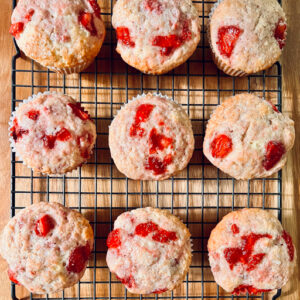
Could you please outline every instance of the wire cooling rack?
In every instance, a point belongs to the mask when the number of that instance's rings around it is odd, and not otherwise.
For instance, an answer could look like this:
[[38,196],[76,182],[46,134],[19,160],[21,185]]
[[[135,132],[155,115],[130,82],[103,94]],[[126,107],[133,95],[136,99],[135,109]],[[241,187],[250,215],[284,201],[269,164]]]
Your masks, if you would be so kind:
[[[217,70],[211,59],[205,29],[209,12],[215,1],[194,1],[202,23],[201,41],[195,53],[186,63],[167,74],[159,76],[145,75],[126,65],[115,51],[115,34],[111,26],[111,18],[113,1],[101,0],[102,18],[106,21],[107,34],[105,42],[94,64],[87,70],[78,75],[64,76],[50,72],[23,56],[16,45],[17,52],[12,61],[12,112],[16,108],[20,101],[35,93],[48,90],[64,92],[76,98],[89,111],[96,123],[98,139],[92,159],[80,169],[63,176],[45,176],[34,173],[23,165],[12,152],[11,159],[11,215],[14,216],[19,210],[32,203],[42,201],[55,201],[80,211],[89,219],[94,229],[95,244],[88,268],[82,280],[74,287],[53,295],[41,296],[29,294],[21,287],[12,284],[12,299],[88,299],[101,299],[105,300],[122,299],[276,299],[280,296],[280,289],[274,295],[248,296],[232,296],[217,286],[210,271],[206,245],[211,230],[222,217],[232,210],[245,207],[258,207],[270,210],[281,220],[281,172],[270,178],[247,181],[237,181],[224,174],[211,165],[205,158],[202,151],[202,143],[206,121],[213,110],[225,97],[241,92],[253,92],[270,100],[281,110],[281,66],[277,63],[267,71],[244,78],[232,78]],[[193,261],[189,272],[181,286],[174,291],[158,295],[139,296],[128,293],[114,275],[110,274],[105,261],[106,250],[105,242],[108,232],[112,229],[115,218],[124,211],[144,206],[154,206],[169,210],[183,220],[192,233],[193,247]],[[108,145],[108,126],[117,110],[132,97],[144,92],[160,92],[173,98],[184,107],[192,120],[196,143],[194,155],[187,168],[172,178],[161,182],[141,182],[128,179],[116,169],[110,156]],[[14,8],[17,1],[12,0]]]

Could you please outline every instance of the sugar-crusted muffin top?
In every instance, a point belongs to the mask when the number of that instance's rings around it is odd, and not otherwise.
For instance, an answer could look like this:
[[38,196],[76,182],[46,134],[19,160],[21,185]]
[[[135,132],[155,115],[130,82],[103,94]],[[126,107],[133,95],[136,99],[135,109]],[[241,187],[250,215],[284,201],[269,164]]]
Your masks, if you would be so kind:
[[34,171],[53,174],[61,174],[72,170],[80,165],[88,159],[91,154],[96,138],[96,132],[95,125],[86,111],[72,98],[66,95],[46,92],[46,93],[35,95],[27,101],[20,105],[12,117],[10,127],[10,134],[12,145],[25,164],[34,169]]
[[78,212],[65,207],[57,203],[40,202],[32,205],[22,210],[13,218],[9,222],[5,227],[1,235],[0,242],[0,249],[1,255],[7,260],[9,267],[9,275],[10,279],[24,286],[30,291],[34,293],[53,293],[75,284],[83,276],[93,244],[93,231],[87,220]]
[[125,61],[131,65],[145,72],[158,74],[165,72],[186,60],[194,51],[200,39],[200,23],[197,11],[191,0],[175,0],[171,1],[163,0],[118,0],[114,7],[112,21],[113,26],[116,30],[118,41],[117,50]]
[[183,108],[175,102],[160,95],[147,94],[138,97],[124,106],[117,114],[112,123],[109,129],[109,145],[112,157],[118,169],[131,179],[154,180],[166,179],[184,168],[188,163],[193,153],[194,147],[194,138],[191,123]]
[[253,0],[249,1],[243,0],[223,0],[218,2],[212,11],[209,26],[210,41],[213,52],[221,62],[236,70],[241,70],[247,73],[254,73],[267,68],[276,62],[281,54],[286,38],[286,18],[283,10],[277,0]]
[[111,272],[115,273],[130,292],[135,293],[147,294],[152,293],[161,293],[174,288],[180,283],[187,271],[191,262],[191,251],[190,234],[187,228],[178,218],[166,211],[154,208],[148,207],[130,211],[120,215],[115,222],[114,229],[108,237],[107,242],[108,249],[107,256],[107,263]]
[[11,20],[12,24],[10,31],[16,38],[18,45],[25,54],[31,58],[36,60],[43,65],[50,67],[64,68],[65,67],[72,67],[89,60],[95,57],[99,51],[105,35],[105,28],[100,15],[100,9],[96,0],[48,0],[44,1],[32,0],[20,0],[13,12]]
[[217,225],[211,233],[208,243],[209,259],[212,271],[216,282],[220,285],[227,291],[236,294],[242,294],[248,292],[251,294],[281,288],[286,283],[293,273],[296,262],[296,252],[291,237],[287,232],[283,230],[282,226],[276,217],[269,212],[261,209],[244,209],[228,213]]
[[286,161],[288,151],[293,147],[295,136],[294,122],[289,118],[278,111],[276,107],[269,102],[258,97],[253,94],[239,94],[225,100],[214,112],[208,122],[204,139],[203,150],[206,157],[215,165],[223,171],[237,179],[250,179],[256,177],[264,177],[269,176],[282,168]]

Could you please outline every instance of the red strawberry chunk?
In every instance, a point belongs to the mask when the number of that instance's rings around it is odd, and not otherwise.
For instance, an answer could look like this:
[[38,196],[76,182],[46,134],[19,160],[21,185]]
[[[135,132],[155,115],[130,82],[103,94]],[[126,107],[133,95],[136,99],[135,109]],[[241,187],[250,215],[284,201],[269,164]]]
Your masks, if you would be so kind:
[[134,47],[135,45],[135,44],[131,39],[129,29],[126,27],[117,27],[116,31],[117,35],[117,39],[123,43],[125,45],[130,47]]
[[20,285],[21,284],[17,281],[16,276],[14,272],[11,270],[9,269],[7,270],[8,276],[10,280],[11,281],[16,284]]
[[120,229],[116,229],[109,233],[106,243],[108,248],[119,248],[117,247],[121,246],[121,242]]
[[152,40],[152,44],[153,46],[157,46],[162,48],[160,52],[162,56],[167,56],[171,54],[173,50],[174,50],[182,45],[186,40],[190,40],[191,38],[191,32],[189,29],[189,23],[186,19],[183,23],[182,30],[180,34],[179,35],[171,34],[167,36],[157,36]]
[[66,141],[70,139],[71,138],[71,134],[66,128],[62,128],[56,135],[57,140],[62,141]]
[[265,157],[263,161],[263,165],[264,169],[268,171],[269,170],[273,168],[281,159],[283,155],[284,155],[286,151],[285,147],[281,142],[271,141],[267,144],[266,148],[266,152]]
[[294,251],[295,251],[291,236],[285,231],[283,231],[282,236],[282,237],[284,240],[286,244],[288,249],[288,252],[290,259],[291,262],[294,258]]
[[285,20],[280,19],[277,24],[275,29],[274,36],[278,43],[281,50],[285,45],[286,35],[287,24],[283,21]]
[[74,249],[71,253],[68,264],[66,268],[68,272],[77,273],[78,273],[82,272],[85,267],[89,257],[91,250],[89,245],[88,243],[84,246],[80,246]]
[[161,4],[158,0],[145,0],[144,2],[144,6],[146,10],[148,10],[152,12],[153,11],[158,14],[161,14],[162,13],[162,9]]
[[42,139],[43,141],[44,147],[49,149],[53,149],[55,147],[56,137],[57,136],[49,135],[44,135]]
[[78,19],[82,26],[91,33],[92,37],[93,36],[97,35],[97,31],[95,27],[93,19],[93,15],[90,13],[85,12],[81,12],[79,15]]
[[32,8],[25,17],[25,19],[28,21],[26,22],[30,22],[34,13],[34,11]]
[[156,129],[157,128],[153,128],[150,133],[149,137],[150,151],[149,149],[150,154],[156,153],[159,149],[161,151],[170,146],[172,146],[173,140],[172,138],[169,138],[163,135],[164,134],[159,134]]
[[146,223],[142,223],[136,226],[135,230],[135,234],[140,236],[145,237],[151,233],[158,230],[159,226],[151,221],[150,221]]
[[159,294],[163,293],[169,290],[167,288],[163,288],[163,289],[156,290],[151,293]]
[[148,159],[147,163],[145,165],[145,169],[153,171],[155,175],[157,175],[165,173],[167,170],[167,166],[172,163],[173,159],[171,155],[167,155],[162,162],[159,157],[149,156]]
[[89,0],[89,3],[94,11],[95,15],[99,18],[100,18],[100,15],[101,11],[99,6],[96,0]]
[[236,224],[232,224],[231,229],[232,233],[234,234],[238,234],[240,232],[238,226]]
[[68,104],[71,108],[74,114],[78,117],[84,121],[90,119],[90,117],[88,113],[84,111],[85,110],[81,107],[80,103],[77,102],[76,104],[72,103],[68,103]]
[[46,214],[47,215],[45,215],[39,219],[35,225],[35,228],[34,228],[36,235],[43,237],[47,236],[47,234],[56,226],[52,217]]
[[37,120],[40,114],[40,112],[36,110],[30,110],[27,114],[28,118],[29,118],[35,121]]
[[21,139],[23,135],[27,135],[29,132],[30,131],[21,128],[18,124],[18,122],[16,118],[13,121],[14,126],[10,129],[11,133],[10,135],[11,135],[16,143],[19,140],[17,139]]
[[117,275],[117,277],[126,287],[131,288],[136,286],[136,284],[133,276],[132,275],[128,275],[130,276],[123,278],[119,278]]
[[231,138],[223,134],[221,134],[214,138],[210,145],[211,153],[214,158],[225,158],[232,150],[232,142]]
[[159,229],[158,232],[153,235],[152,239],[158,242],[163,243],[168,243],[172,241],[176,241],[178,239],[176,233],[177,232],[168,231],[163,229]]
[[268,290],[258,289],[252,286],[248,285],[241,285],[239,286],[233,290],[232,294],[237,295],[249,293],[250,295],[254,295],[259,293],[268,292],[272,290]]
[[16,22],[18,23],[11,24],[11,26],[9,32],[12,35],[16,38],[18,39],[21,33],[23,32],[24,28],[24,23],[22,22]]
[[218,42],[217,42],[220,53],[225,56],[229,58],[231,56],[237,41],[239,37],[243,32],[239,27],[235,26],[226,26],[219,28],[218,33]]

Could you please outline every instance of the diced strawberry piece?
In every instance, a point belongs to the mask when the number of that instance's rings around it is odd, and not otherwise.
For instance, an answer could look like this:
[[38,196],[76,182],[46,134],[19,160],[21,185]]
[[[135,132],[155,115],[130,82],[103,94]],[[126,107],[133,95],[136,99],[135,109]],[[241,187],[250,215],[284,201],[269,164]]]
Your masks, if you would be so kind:
[[232,224],[231,229],[233,234],[238,234],[240,232],[238,226],[236,224]]
[[68,272],[77,273],[78,273],[82,272],[85,267],[89,257],[91,250],[89,245],[88,243],[84,246],[80,246],[74,249],[71,253],[68,264],[66,268]]
[[29,118],[35,121],[37,120],[40,114],[40,112],[36,110],[30,110],[27,114],[28,118]]
[[157,175],[162,174],[166,172],[166,164],[158,158],[153,156],[149,156],[147,164],[145,165],[145,169],[150,170],[152,170],[156,176]]
[[123,43],[125,45],[130,47],[134,47],[135,45],[134,41],[131,40],[129,29],[126,27],[117,27],[116,31],[117,35],[117,39]]
[[25,19],[28,21],[26,22],[30,22],[34,13],[34,11],[32,8],[25,17]]
[[66,128],[62,128],[56,135],[57,140],[62,141],[66,141],[70,139],[72,135],[71,134]]
[[254,247],[257,241],[262,238],[267,238],[271,240],[272,236],[268,234],[259,234],[251,233],[241,237],[242,241],[242,247],[238,248],[228,248],[224,249],[224,256],[229,265],[229,266],[232,271],[236,264],[240,263],[245,265],[248,272],[254,270],[259,263],[261,262],[265,255],[265,253],[260,253],[252,255],[253,253]]
[[271,105],[273,109],[275,112],[279,113],[279,111],[275,105],[270,101],[268,101]]
[[18,39],[21,33],[23,32],[24,28],[24,23],[22,22],[16,22],[18,23],[11,24],[11,26],[9,32],[12,35],[16,38]]
[[20,284],[16,278],[16,276],[14,272],[12,270],[8,269],[7,271],[9,279],[14,283],[18,285],[20,285]]
[[121,242],[120,229],[116,229],[109,233],[106,243],[108,248],[119,248],[117,247],[121,246]]
[[162,48],[160,52],[162,56],[167,56],[171,54],[173,50],[174,50],[182,45],[186,40],[190,40],[191,38],[191,32],[189,29],[189,24],[188,20],[185,20],[183,24],[182,31],[180,35],[171,34],[167,36],[157,36],[152,40],[152,44],[153,46],[157,46]]
[[13,121],[14,126],[10,129],[11,133],[10,135],[11,135],[16,143],[19,140],[17,139],[21,139],[23,135],[27,135],[29,132],[30,131],[21,128],[18,124],[18,122],[16,118]]
[[222,134],[214,138],[210,145],[211,153],[214,158],[225,158],[232,150],[232,142],[231,138],[226,135]]
[[282,157],[285,153],[286,152],[285,147],[281,142],[271,141],[267,144],[266,148],[266,152],[265,157],[263,162],[263,166],[266,171],[267,169],[267,171],[271,169],[280,161]]
[[142,223],[136,226],[135,230],[135,234],[140,236],[145,237],[151,233],[157,231],[159,227],[157,227],[159,226],[151,221],[150,221],[146,223]]
[[146,10],[148,10],[152,12],[153,11],[158,14],[161,14],[162,13],[162,9],[161,4],[158,0],[145,0],[144,2],[144,6]]
[[218,42],[217,42],[220,53],[225,56],[229,58],[231,56],[237,41],[239,37],[243,32],[239,27],[235,26],[226,26],[219,28],[218,33]]
[[254,270],[258,264],[262,261],[265,256],[265,253],[259,253],[249,257],[247,262],[247,266],[248,265],[246,269],[248,272]]
[[162,289],[161,289],[153,291],[152,293],[156,294],[160,294],[165,292],[169,290],[166,288]]
[[274,36],[278,43],[281,50],[285,45],[286,35],[287,24],[283,21],[285,20],[280,19],[277,24],[275,29]]
[[260,293],[272,291],[270,290],[258,289],[252,286],[248,285],[241,285],[234,289],[234,292],[233,290],[232,294],[237,295],[249,293],[250,295],[254,295]]
[[88,113],[84,111],[85,110],[81,107],[80,103],[77,102],[76,104],[72,103],[68,103],[68,104],[71,108],[74,114],[78,117],[84,121],[90,119],[90,117]]
[[152,239],[158,242],[163,243],[168,243],[172,241],[176,241],[178,239],[176,233],[177,232],[168,231],[163,229],[159,229],[158,232],[153,235]]
[[151,113],[155,106],[151,104],[141,104],[137,109],[134,121],[130,129],[130,135],[131,137],[139,135],[141,137],[142,137],[144,133],[144,129],[140,127],[141,123],[146,122],[149,118]]
[[164,56],[170,55],[173,50],[177,48],[182,44],[180,39],[181,38],[176,35],[172,34],[173,35],[165,36],[157,36],[152,40],[152,44],[153,46],[157,46],[162,48],[161,53],[161,55],[166,55]]
[[190,40],[192,36],[191,32],[189,28],[189,24],[188,20],[185,20],[184,24],[183,22],[183,27],[181,35],[181,41],[182,43],[187,40]]
[[44,135],[42,139],[44,144],[44,147],[49,149],[53,149],[55,147],[56,137],[57,136],[49,135]]
[[81,155],[84,159],[88,159],[90,157],[90,153],[88,149],[85,149],[81,151]]
[[52,217],[46,214],[38,220],[34,228],[36,235],[43,237],[47,236],[48,233],[55,227],[55,223]]
[[291,236],[285,231],[283,231],[282,236],[282,237],[284,240],[286,244],[288,249],[288,252],[290,259],[291,262],[294,258],[294,251],[295,251]]
[[136,286],[136,284],[133,276],[131,275],[127,276],[129,277],[121,278],[117,276],[117,277],[126,287],[131,288]]
[[81,12],[79,15],[78,19],[79,21],[86,30],[88,30],[91,34],[93,36],[97,35],[97,31],[94,25],[93,19],[93,15],[90,13],[85,12]]
[[156,129],[157,128],[153,128],[150,133],[149,137],[150,151],[149,149],[150,154],[158,153],[156,152],[159,150],[161,151],[170,146],[172,146],[173,140],[172,138],[169,138],[163,135],[164,134],[159,134]]
[[99,18],[100,18],[101,11],[99,6],[96,0],[89,0],[89,2],[91,6],[94,11],[95,15]]

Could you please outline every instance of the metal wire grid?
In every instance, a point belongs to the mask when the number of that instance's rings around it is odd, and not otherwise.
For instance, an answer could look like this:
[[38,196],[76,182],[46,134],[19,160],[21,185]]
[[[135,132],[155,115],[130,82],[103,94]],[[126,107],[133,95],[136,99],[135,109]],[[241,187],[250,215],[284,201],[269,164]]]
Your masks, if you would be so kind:
[[[98,139],[102,142],[96,144],[93,159],[78,171],[62,176],[44,176],[36,174],[23,167],[22,162],[17,160],[15,154],[11,154],[11,217],[25,206],[37,201],[58,201],[87,215],[94,229],[95,245],[86,275],[71,293],[65,291],[54,295],[38,296],[30,294],[29,299],[101,299],[105,300],[120,299],[247,299],[264,299],[264,295],[258,296],[232,296],[226,293],[215,284],[208,265],[206,244],[210,231],[223,215],[232,210],[244,207],[260,207],[271,210],[281,219],[281,203],[282,199],[281,172],[271,178],[259,179],[241,183],[223,174],[209,164],[202,152],[202,142],[205,124],[210,113],[225,95],[231,95],[241,91],[254,92],[267,97],[272,95],[279,110],[281,109],[281,67],[278,62],[271,70],[250,76],[245,79],[231,78],[216,69],[208,54],[208,46],[205,40],[205,26],[210,8],[216,1],[194,1],[201,12],[200,17],[202,21],[202,38],[195,55],[182,67],[165,75],[157,76],[147,76],[127,66],[115,53],[115,37],[109,21],[112,13],[113,0],[102,0],[101,7],[109,7],[101,12],[107,23],[107,37],[102,50],[93,67],[78,75],[75,85],[70,84],[67,77],[54,74],[48,70],[42,69],[32,61],[19,68],[18,63],[24,61],[16,44],[16,53],[12,61],[12,112],[22,100],[17,98],[20,90],[29,89],[31,94],[46,90],[70,91],[75,93],[84,106],[88,106],[96,124]],[[117,172],[109,155],[108,146],[102,141],[107,140],[107,126],[111,121],[116,110],[133,95],[147,91],[162,92],[176,99],[184,99],[181,104],[185,107],[192,120],[196,139],[195,155],[186,170],[182,173],[164,182],[149,183],[132,181]],[[105,250],[104,242],[108,232],[112,229],[113,222],[117,215],[124,211],[148,205],[157,206],[179,215],[190,229],[194,246],[192,266],[180,290],[159,295],[138,296],[127,293],[115,277],[110,274],[105,263]],[[120,76],[125,82],[124,86],[114,85],[114,76]],[[17,300],[18,288],[12,284],[12,298]],[[85,85],[85,76],[93,80],[93,85]],[[28,78],[28,82],[18,82],[18,75]],[[106,106],[109,115],[102,116],[101,112]],[[281,293],[279,289],[272,299],[277,299]],[[172,84],[165,87],[165,77]],[[106,83],[101,82],[99,75],[107,79]],[[206,93],[211,93],[217,102],[211,101],[211,97]],[[103,94],[110,97],[108,101],[103,100]],[[122,188],[116,191],[114,187],[121,184]],[[84,100],[86,92],[93,94]],[[202,78],[195,86],[194,79]],[[216,84],[212,87],[207,83],[212,81]],[[200,112],[193,118],[195,109]],[[185,86],[181,87],[181,81],[185,81]],[[232,88],[228,88],[228,82],[231,82]],[[17,1],[12,0],[14,8]],[[122,100],[116,102],[116,96]],[[200,190],[195,190],[196,185]],[[90,190],[85,188],[91,186]]]

